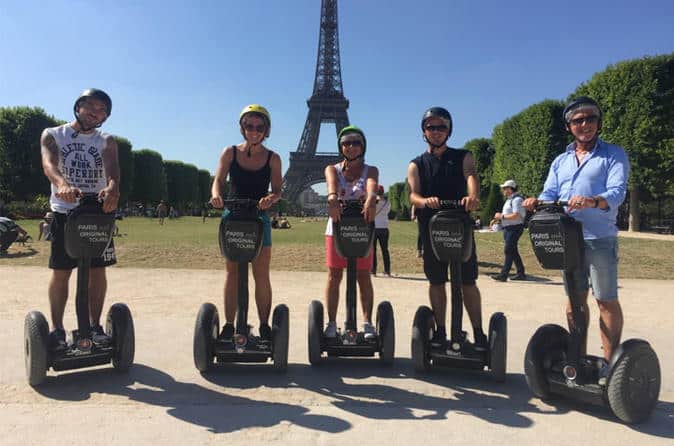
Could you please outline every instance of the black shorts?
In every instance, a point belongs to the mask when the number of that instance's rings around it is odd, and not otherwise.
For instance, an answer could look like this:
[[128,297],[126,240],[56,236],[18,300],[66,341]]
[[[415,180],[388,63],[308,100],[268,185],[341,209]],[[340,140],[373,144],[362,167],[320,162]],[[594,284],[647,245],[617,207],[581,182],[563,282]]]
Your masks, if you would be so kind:
[[[68,256],[65,250],[64,241],[64,231],[67,215],[60,213],[56,213],[51,223],[49,229],[51,236],[51,253],[49,261],[49,269],[64,270],[72,269],[77,267],[77,261]],[[107,247],[102,256],[91,260],[91,267],[105,267],[113,265],[117,263],[115,253],[113,240],[111,239],[109,246]]]
[[[439,285],[444,284],[449,281],[448,271],[450,267],[448,263],[441,262],[435,257],[431,245],[428,221],[419,225],[420,234],[422,239],[424,271],[426,277],[432,285]],[[462,285],[475,285],[478,275],[478,264],[475,243],[473,238],[473,245],[472,254],[468,261],[462,263]]]

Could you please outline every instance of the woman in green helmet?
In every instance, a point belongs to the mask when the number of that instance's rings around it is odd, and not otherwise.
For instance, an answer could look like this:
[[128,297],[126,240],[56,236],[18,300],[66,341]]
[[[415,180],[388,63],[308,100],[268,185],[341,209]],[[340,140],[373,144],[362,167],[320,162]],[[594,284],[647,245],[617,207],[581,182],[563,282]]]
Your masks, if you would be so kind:
[[[325,333],[325,337],[337,337],[336,315],[339,301],[339,288],[346,263],[346,259],[338,255],[334,248],[332,236],[332,221],[339,221],[341,214],[340,200],[364,199],[363,216],[369,222],[373,222],[375,217],[378,180],[378,171],[376,167],[365,164],[364,157],[366,150],[366,139],[363,131],[356,126],[347,126],[340,131],[338,138],[339,153],[344,157],[341,162],[326,167],[325,172],[328,194],[328,208],[329,218],[326,231],[326,264],[329,270],[326,292],[326,304],[329,318]],[[376,336],[375,329],[371,322],[373,303],[373,289],[370,274],[372,266],[372,250],[367,257],[357,259],[357,281],[359,286],[364,322],[363,329],[366,340]]]

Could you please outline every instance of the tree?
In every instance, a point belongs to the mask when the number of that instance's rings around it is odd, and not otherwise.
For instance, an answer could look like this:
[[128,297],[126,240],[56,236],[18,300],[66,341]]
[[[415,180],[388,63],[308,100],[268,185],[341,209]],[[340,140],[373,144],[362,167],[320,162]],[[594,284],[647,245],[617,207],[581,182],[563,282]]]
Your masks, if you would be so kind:
[[114,136],[118,146],[118,156],[120,171],[120,197],[119,202],[120,206],[128,201],[130,193],[133,188],[134,176],[134,161],[132,151],[132,145],[130,141],[122,137]]
[[477,173],[480,180],[480,187],[481,191],[480,195],[481,201],[485,201],[489,195],[489,191],[492,181],[493,162],[495,151],[491,139],[485,138],[478,138],[467,141],[463,148],[469,150],[473,155],[475,159]]
[[602,139],[621,146],[627,151],[630,160],[629,197],[629,231],[637,231],[640,227],[640,197],[647,194],[656,199],[668,195],[674,186],[674,53],[626,61],[607,67],[604,71],[597,73],[586,83],[578,87],[571,97],[586,95],[595,99],[600,105],[604,113],[601,132]]
[[199,199],[197,200],[202,204],[208,202],[210,198],[211,194],[211,187],[213,180],[213,178],[208,170],[200,169],[198,173]]
[[0,197],[6,201],[19,200],[32,200],[38,195],[48,195],[50,190],[49,182],[43,172],[41,158],[40,137],[42,132],[45,128],[59,125],[63,123],[48,115],[40,107],[11,107],[9,108],[0,108]]
[[495,152],[491,183],[500,184],[508,179],[514,179],[518,184],[518,188],[523,195],[537,195],[542,189],[551,163],[558,154],[564,151],[569,139],[562,120],[563,103],[555,100],[546,100],[530,106],[521,112],[496,126],[493,131],[492,139]]
[[166,177],[163,167],[162,157],[158,152],[148,149],[141,150],[132,152],[133,156],[135,177],[132,191],[130,195],[132,200],[144,203],[154,203],[167,198]]

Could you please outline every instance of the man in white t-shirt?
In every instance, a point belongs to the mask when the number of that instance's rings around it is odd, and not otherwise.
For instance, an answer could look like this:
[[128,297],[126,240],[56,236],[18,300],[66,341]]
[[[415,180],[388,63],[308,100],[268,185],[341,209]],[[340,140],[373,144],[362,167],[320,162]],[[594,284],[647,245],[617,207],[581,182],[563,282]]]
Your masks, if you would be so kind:
[[504,249],[505,259],[504,264],[500,272],[492,277],[494,280],[504,282],[508,280],[508,275],[514,261],[516,268],[516,275],[511,278],[511,280],[526,280],[524,265],[518,250],[518,242],[524,230],[524,219],[526,215],[526,210],[523,206],[523,197],[517,192],[518,186],[514,180],[507,180],[500,186],[506,199],[501,212],[494,215],[494,219],[500,222],[504,236]]
[[[97,130],[110,115],[112,104],[109,96],[100,89],[87,89],[76,100],[74,106],[75,120],[67,124],[45,129],[41,136],[41,146],[43,170],[51,184],[50,206],[55,215],[49,230],[52,236],[49,266],[53,271],[49,286],[49,294],[52,322],[54,329],[50,334],[50,345],[53,349],[65,346],[65,332],[63,324],[63,315],[68,296],[68,285],[72,270],[77,262],[66,254],[64,243],[64,229],[67,212],[78,205],[79,198],[85,193],[97,193],[104,212],[113,212],[118,206],[120,175],[117,144],[112,136]],[[100,321],[107,285],[105,267],[117,263],[112,241],[101,257],[92,260],[89,279],[89,316],[95,342],[97,336],[105,336]]]

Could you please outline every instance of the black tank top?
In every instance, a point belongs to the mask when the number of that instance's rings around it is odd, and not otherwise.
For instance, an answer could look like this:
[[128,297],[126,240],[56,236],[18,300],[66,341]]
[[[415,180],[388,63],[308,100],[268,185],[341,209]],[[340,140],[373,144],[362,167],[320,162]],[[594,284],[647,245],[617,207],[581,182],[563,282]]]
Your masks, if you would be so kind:
[[[418,169],[421,186],[421,196],[426,197],[436,196],[442,200],[457,200],[461,199],[467,195],[467,183],[463,171],[463,162],[468,150],[447,148],[439,159],[428,151],[413,160]],[[429,208],[420,208],[417,215],[421,219],[429,219],[435,211]]]
[[257,170],[247,170],[241,167],[237,161],[237,148],[233,145],[233,159],[229,170],[230,186],[229,199],[240,199],[244,198],[258,200],[267,195],[269,190],[271,174],[270,160],[273,154],[272,150],[268,150],[268,155],[267,160],[264,166]]

